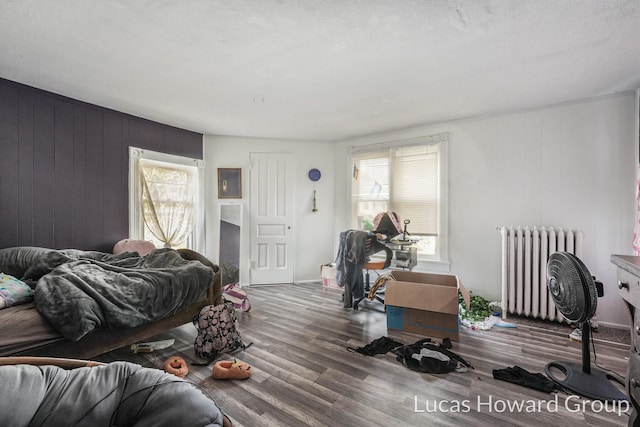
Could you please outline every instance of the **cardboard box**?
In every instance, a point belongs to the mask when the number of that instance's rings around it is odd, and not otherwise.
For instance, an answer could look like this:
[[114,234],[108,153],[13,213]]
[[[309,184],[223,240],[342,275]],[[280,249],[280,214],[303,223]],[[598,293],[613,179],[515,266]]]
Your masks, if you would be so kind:
[[332,264],[321,265],[321,275],[323,287],[333,289],[343,289],[338,286],[336,281],[337,271],[336,267]]
[[457,341],[459,337],[458,306],[458,289],[461,292],[468,308],[470,302],[469,295],[467,291],[455,275],[421,273],[406,271],[393,271],[394,280],[386,281],[385,301],[387,316],[387,327],[428,337],[449,338]]

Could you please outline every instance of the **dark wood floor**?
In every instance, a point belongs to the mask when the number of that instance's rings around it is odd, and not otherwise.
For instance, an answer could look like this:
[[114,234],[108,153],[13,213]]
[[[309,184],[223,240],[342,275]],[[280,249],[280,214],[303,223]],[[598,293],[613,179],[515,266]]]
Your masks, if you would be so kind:
[[[191,366],[187,379],[207,390],[237,426],[387,426],[466,425],[481,426],[514,425],[592,426],[627,425],[628,415],[615,412],[619,407],[604,407],[567,394],[546,394],[521,386],[493,379],[492,370],[517,365],[531,372],[543,372],[547,362],[559,360],[581,363],[581,345],[568,340],[566,333],[525,326],[516,329],[498,328],[482,332],[462,330],[459,342],[454,342],[452,350],[467,359],[476,368],[467,372],[436,375],[416,373],[397,362],[392,353],[370,357],[347,351],[346,347],[361,347],[382,336],[388,336],[408,345],[423,337],[386,330],[384,307],[378,302],[366,304],[358,311],[342,308],[340,291],[324,289],[318,284],[254,287],[247,289],[254,308],[248,313],[239,313],[239,328],[245,342],[253,342],[252,346],[234,356],[253,366],[253,374],[248,380],[213,380],[210,367]],[[194,360],[193,341],[197,330],[189,324],[157,336],[158,339],[176,338],[172,348],[139,356],[124,348],[98,357],[100,361],[127,360],[158,369],[170,355],[179,354],[189,361]],[[597,365],[623,375],[626,369],[628,346],[623,344],[596,342]],[[504,409],[509,403],[526,405],[521,412]],[[540,409],[533,410],[533,401]]]

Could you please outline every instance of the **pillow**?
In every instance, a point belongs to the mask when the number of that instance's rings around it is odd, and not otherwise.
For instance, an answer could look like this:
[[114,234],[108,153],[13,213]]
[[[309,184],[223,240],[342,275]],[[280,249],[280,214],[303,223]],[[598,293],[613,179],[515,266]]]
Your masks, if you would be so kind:
[[28,285],[12,276],[0,272],[0,309],[7,308],[12,306],[26,303],[32,301],[34,292]]
[[137,252],[140,256],[144,256],[156,248],[154,244],[150,241],[141,240],[137,240],[123,239],[116,243],[113,249],[113,254],[117,254],[125,252]]

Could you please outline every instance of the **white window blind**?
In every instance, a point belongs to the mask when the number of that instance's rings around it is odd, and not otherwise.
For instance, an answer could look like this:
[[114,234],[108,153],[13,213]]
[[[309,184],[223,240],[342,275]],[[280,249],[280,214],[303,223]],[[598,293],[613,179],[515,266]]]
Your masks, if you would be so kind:
[[397,141],[369,146],[354,147],[352,151],[353,170],[352,191],[352,222],[358,229],[372,229],[372,221],[378,213],[389,211],[396,212],[401,220],[411,220],[406,229],[418,244],[419,254],[429,259],[444,260],[447,255],[447,247],[446,144],[449,135],[445,133],[409,140]]
[[392,157],[391,202],[392,210],[398,213],[402,219],[411,219],[410,229],[413,234],[437,236],[439,228],[438,224],[439,162],[439,151],[437,145],[428,145],[424,146],[405,147],[392,150]]
[[369,153],[358,158],[356,169],[356,173],[354,201],[356,205],[358,228],[365,229],[371,229],[373,226],[373,219],[378,212],[384,212],[388,210],[389,200],[389,160],[387,151],[382,153]]

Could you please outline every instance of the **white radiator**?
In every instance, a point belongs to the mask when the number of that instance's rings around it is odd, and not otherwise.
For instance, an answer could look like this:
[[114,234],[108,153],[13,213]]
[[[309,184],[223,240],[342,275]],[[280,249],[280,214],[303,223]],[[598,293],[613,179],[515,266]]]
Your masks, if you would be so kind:
[[580,259],[582,255],[582,247],[583,233],[578,230],[548,227],[525,227],[500,227],[502,250],[502,308],[503,318],[507,318],[507,313],[561,322],[566,321],[556,308],[547,288],[546,264],[551,253],[565,251],[574,254]]

